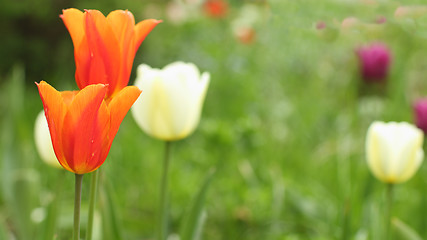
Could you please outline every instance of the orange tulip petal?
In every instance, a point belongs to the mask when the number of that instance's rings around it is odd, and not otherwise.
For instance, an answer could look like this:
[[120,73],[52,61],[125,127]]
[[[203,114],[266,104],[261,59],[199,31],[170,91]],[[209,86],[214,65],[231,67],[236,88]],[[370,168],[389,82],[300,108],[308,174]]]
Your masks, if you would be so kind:
[[104,15],[100,12],[96,10],[87,10],[85,19],[86,35],[91,53],[89,84],[100,83],[109,83],[109,94],[115,90],[117,84],[120,65],[118,62],[120,59],[120,50],[118,41],[114,36],[114,34]]
[[108,130],[108,110],[102,103],[108,89],[106,85],[100,84],[95,85],[90,85],[79,92],[75,96],[68,108],[68,112],[65,116],[62,130],[64,155],[67,160],[69,167],[76,173],[81,174],[93,171],[96,166],[94,163],[98,163],[101,154],[102,146],[105,145],[104,141],[108,141],[108,137],[106,129]]
[[59,16],[62,18],[62,19],[69,32],[73,42],[74,48],[78,48],[83,39],[85,35],[84,28],[83,29],[84,23],[84,13],[79,10],[74,8],[70,8],[70,9],[63,10],[63,14]]
[[133,104],[137,99],[141,93],[141,91],[138,87],[134,86],[129,86],[124,88],[119,92],[117,94],[111,101],[108,106],[110,113],[110,134],[109,132],[110,146],[111,146],[113,140],[118,130],[123,119]]
[[146,20],[139,22],[135,27],[135,38],[134,45],[135,53],[145,38],[152,30],[156,25],[162,22],[161,20],[150,19],[146,19]]
[[[131,58],[129,57],[135,50],[133,49],[134,45],[133,45],[135,21],[132,13],[128,11],[117,10],[110,13],[107,17],[107,19],[112,29],[119,44],[121,57],[119,77],[115,90],[110,94],[113,95],[118,91],[119,91],[128,85],[134,54]],[[129,60],[130,62],[130,68],[129,65]]]
[[151,31],[156,25],[162,22],[161,20],[149,19],[148,19],[138,23],[134,28],[134,35],[127,54],[123,59],[125,72],[129,73],[128,74],[125,78],[129,78],[135,56],[136,53],[139,47],[145,38]]
[[84,36],[84,38],[79,46],[80,47],[75,47],[74,52],[76,68],[75,76],[77,85],[78,85],[79,89],[82,89],[86,86],[91,84],[90,82],[91,68],[93,64],[93,55],[89,48],[88,42],[86,36]]
[[69,106],[74,98],[77,94],[80,91],[62,91],[60,92],[63,100],[66,105]]
[[99,149],[103,150],[99,153],[99,157],[92,162],[92,166],[93,170],[95,170],[104,163],[105,159],[106,159],[109,152],[110,147],[110,143],[109,134],[111,128],[110,119],[110,112],[107,105],[105,101],[103,101],[100,106],[100,110],[98,113],[98,125],[99,129],[98,134],[100,141]]
[[41,83],[36,83],[43,103],[45,114],[48,124],[53,146],[55,154],[60,163],[64,168],[69,169],[64,157],[62,145],[62,138],[61,131],[63,123],[63,120],[66,114],[67,107],[63,100],[62,94],[47,83],[43,81],[39,82]]
[[134,33],[134,27],[135,23],[134,18],[132,13],[128,11],[119,10],[115,10],[110,13],[107,17],[107,19],[113,31],[115,36],[119,43],[120,47],[122,47],[121,51],[124,52],[123,47],[127,48],[132,37]]
[[84,25],[85,27],[85,15],[86,14],[77,9],[72,8],[63,10],[63,14],[59,16],[62,18],[62,19],[69,32],[73,42],[76,67],[76,72],[75,76],[78,87],[81,89],[88,85],[90,67],[91,53],[88,45]]

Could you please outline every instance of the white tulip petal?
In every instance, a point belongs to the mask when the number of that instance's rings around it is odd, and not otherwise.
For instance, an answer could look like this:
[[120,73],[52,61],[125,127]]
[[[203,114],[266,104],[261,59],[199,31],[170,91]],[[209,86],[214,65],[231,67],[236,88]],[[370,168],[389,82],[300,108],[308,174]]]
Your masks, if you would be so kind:
[[209,80],[209,74],[205,73],[201,76],[196,66],[190,63],[176,62],[168,65],[162,70],[150,68],[147,64],[138,66],[138,75],[135,83],[143,92],[132,109],[132,114],[140,127],[151,136],[165,140],[175,140],[183,138],[191,134],[198,124],[203,103]]
[[417,150],[413,159],[413,163],[412,161],[411,164],[406,167],[404,173],[403,171],[399,179],[399,182],[403,182],[411,178],[419,168],[420,167],[422,162],[423,162],[424,156],[424,152],[422,149],[418,149],[418,152]]
[[169,71],[165,71],[164,79],[167,79],[167,84],[165,84],[166,91],[168,92],[171,100],[170,102],[173,119],[171,119],[171,125],[173,129],[173,135],[180,136],[182,132],[187,131],[187,125],[189,121],[189,113],[193,111],[193,106],[192,99],[194,99],[194,92],[191,88],[191,80],[187,78],[189,77],[184,75],[186,72],[180,72],[169,67]]
[[385,182],[393,183],[397,183],[405,181],[412,177],[419,167],[422,161],[424,155],[422,150],[423,134],[419,129],[412,125],[404,122],[400,123],[390,122],[391,123],[374,122],[368,130],[366,143],[367,157],[368,164],[371,170],[376,177]]
[[53,147],[48,126],[47,121],[45,117],[44,111],[41,111],[38,115],[35,122],[34,135],[35,133],[35,144],[41,158],[44,162],[51,166],[62,169],[62,167],[59,163],[56,157]]
[[379,147],[380,143],[378,136],[377,129],[381,127],[382,123],[378,122],[374,122],[370,127],[368,130],[368,134],[366,142],[367,155],[367,159],[368,165],[373,173],[376,177],[383,180],[386,177],[382,171],[383,167],[380,151],[381,150],[380,145]]

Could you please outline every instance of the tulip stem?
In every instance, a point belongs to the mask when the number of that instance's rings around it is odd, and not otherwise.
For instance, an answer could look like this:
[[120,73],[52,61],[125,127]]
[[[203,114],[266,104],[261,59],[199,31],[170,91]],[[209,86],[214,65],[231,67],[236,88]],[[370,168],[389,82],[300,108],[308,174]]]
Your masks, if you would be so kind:
[[90,240],[92,239],[93,225],[94,212],[97,193],[98,183],[99,173],[100,169],[93,171],[91,178],[90,197],[89,202],[88,219],[86,236],[86,240]]
[[163,169],[161,181],[160,205],[160,211],[158,227],[158,240],[165,240],[166,238],[167,231],[168,225],[168,213],[167,209],[168,209],[167,205],[168,201],[167,197],[168,193],[168,175],[170,158],[170,154],[171,142],[166,140],[165,145],[165,151],[164,156]]
[[74,212],[74,224],[73,239],[76,240],[80,240],[80,212],[81,200],[82,184],[83,174],[75,174],[75,193]]
[[394,184],[390,183],[387,183],[386,202],[385,226],[386,232],[385,231],[386,238],[384,239],[392,239],[391,228],[392,207],[393,203],[393,188]]

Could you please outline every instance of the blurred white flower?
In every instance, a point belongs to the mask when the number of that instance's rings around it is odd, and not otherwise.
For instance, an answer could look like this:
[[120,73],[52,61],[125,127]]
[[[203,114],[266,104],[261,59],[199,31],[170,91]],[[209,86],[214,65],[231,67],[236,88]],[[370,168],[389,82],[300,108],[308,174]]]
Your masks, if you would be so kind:
[[255,25],[261,20],[261,16],[260,9],[256,6],[252,4],[245,4],[241,9],[238,15],[231,23],[231,28],[234,36],[238,39],[243,43],[251,43],[256,36]]
[[343,20],[341,23],[341,28],[344,30],[353,30],[357,27],[360,26],[361,23],[359,19],[354,17],[348,17],[344,19]]
[[37,224],[42,222],[46,217],[46,209],[42,207],[39,207],[32,210],[31,213],[30,217],[33,223],[37,223]]
[[202,4],[200,0],[171,0],[166,6],[166,15],[170,23],[178,25],[194,20],[200,17],[199,8],[200,10],[201,4]]
[[403,182],[412,177],[420,166],[424,157],[424,153],[422,148],[423,140],[423,132],[413,125],[405,122],[398,123],[394,122],[386,123],[377,121],[372,123],[367,132],[366,145],[367,162],[374,175],[383,182],[392,183],[398,183]]
[[169,141],[174,140],[178,140],[186,137],[193,132],[198,125],[204,100],[210,79],[210,75],[206,72],[201,74],[195,65],[191,63],[176,62],[168,65],[161,70],[153,68],[147,65],[143,64],[138,67],[135,85],[141,89],[142,93],[131,109],[132,114],[138,125],[149,135],[156,138]]
[[420,18],[426,15],[427,13],[427,7],[425,6],[420,6],[400,6],[395,10],[394,17],[397,19],[403,19],[407,18],[412,19]]
[[38,115],[35,122],[34,134],[35,138],[35,144],[38,152],[42,160],[49,165],[57,168],[64,169],[59,163],[54,152],[51,139],[49,130],[46,118],[43,109]]

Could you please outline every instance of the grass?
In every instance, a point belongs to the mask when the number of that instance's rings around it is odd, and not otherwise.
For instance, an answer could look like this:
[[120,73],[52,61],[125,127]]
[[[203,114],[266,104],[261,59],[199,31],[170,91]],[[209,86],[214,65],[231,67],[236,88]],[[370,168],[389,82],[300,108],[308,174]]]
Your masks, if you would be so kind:
[[[386,186],[374,178],[368,170],[364,154],[365,133],[373,120],[412,122],[412,101],[426,94],[426,17],[413,20],[396,20],[393,15],[399,3],[378,1],[374,6],[358,1],[272,1],[258,4],[263,16],[256,26],[256,41],[248,45],[239,43],[232,34],[229,23],[241,7],[241,3],[231,3],[232,9],[226,19],[211,19],[204,16],[181,25],[174,25],[163,15],[164,21],[147,37],[135,60],[135,67],[142,62],[158,68],[177,60],[193,62],[201,69],[212,74],[200,124],[196,132],[186,139],[173,143],[170,171],[170,232],[177,233],[188,215],[190,205],[208,172],[215,168],[216,173],[207,192],[204,209],[207,217],[202,233],[202,239],[273,239],[381,239],[383,235],[383,221]],[[73,174],[52,169],[39,159],[33,141],[33,123],[42,106],[34,82],[42,79],[27,79],[24,74],[25,66],[17,65],[1,82],[1,122],[2,189],[0,197],[0,239],[10,239],[9,234],[17,235],[18,239],[43,239],[44,233],[56,225],[57,239],[69,239],[72,230]],[[163,143],[144,134],[129,114],[123,122],[106,161],[102,168],[98,212],[101,216],[100,239],[153,239],[155,235]],[[408,231],[427,239],[427,224],[424,214],[427,204],[427,169],[425,163],[409,182],[396,186],[393,216],[397,218],[394,229],[397,239],[410,239]],[[374,41],[384,42],[390,47],[393,57],[388,84],[383,92],[363,91],[358,74],[358,66],[354,48]],[[372,30],[366,26],[350,31],[341,30],[340,21],[349,16],[355,16],[365,23],[372,23],[379,16],[386,16],[387,22]],[[67,76],[58,71],[50,74],[59,78],[43,80],[56,82],[59,89],[73,88],[73,75]],[[338,34],[333,40],[320,36],[313,26],[320,20]],[[87,208],[90,175],[84,177],[82,222]],[[59,221],[49,221],[56,209]],[[41,209],[42,216],[38,218],[36,209]],[[128,8],[137,14],[141,11]],[[412,0],[410,4],[421,4]],[[66,72],[74,71],[64,67]]]

